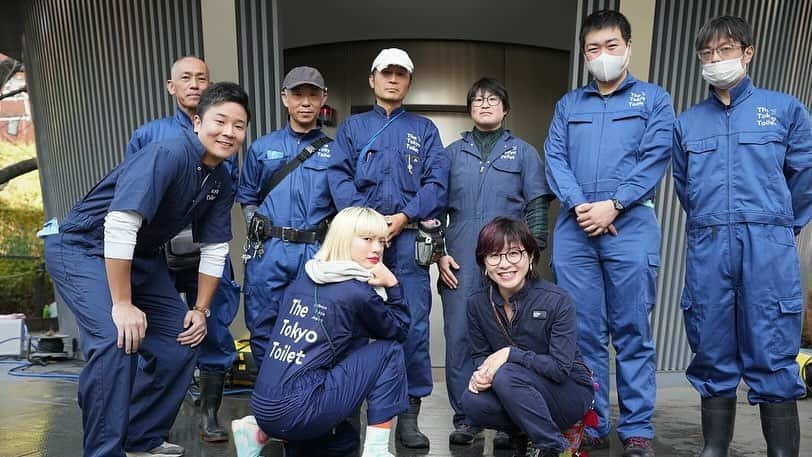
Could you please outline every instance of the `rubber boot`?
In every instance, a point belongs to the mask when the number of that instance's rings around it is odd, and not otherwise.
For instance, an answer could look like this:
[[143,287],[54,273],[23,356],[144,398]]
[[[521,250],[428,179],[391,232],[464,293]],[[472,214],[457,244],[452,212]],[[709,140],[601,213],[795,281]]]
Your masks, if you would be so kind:
[[429,439],[419,430],[418,423],[418,416],[420,411],[421,399],[414,397],[409,397],[409,406],[408,411],[398,416],[396,431],[396,436],[403,446],[410,448],[429,448]]
[[704,440],[704,447],[700,457],[727,457],[734,430],[737,397],[728,398],[718,397],[701,398],[701,407],[702,429]]
[[228,441],[228,433],[219,424],[217,416],[222,400],[225,377],[224,373],[207,372],[201,371],[199,376],[200,390],[200,413],[201,417],[200,426],[200,435],[204,442],[221,442]]
[[762,429],[767,445],[767,457],[799,457],[800,434],[799,420],[796,401],[780,403],[760,403]]

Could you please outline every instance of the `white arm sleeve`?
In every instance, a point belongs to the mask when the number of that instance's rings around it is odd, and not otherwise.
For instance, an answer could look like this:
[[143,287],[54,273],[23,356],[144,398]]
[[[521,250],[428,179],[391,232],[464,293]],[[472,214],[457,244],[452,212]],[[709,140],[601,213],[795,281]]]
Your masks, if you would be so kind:
[[225,259],[229,251],[229,243],[223,243],[211,244],[203,243],[200,247],[200,252],[199,272],[214,277],[221,277],[224,269]]
[[140,214],[134,211],[111,211],[105,216],[104,233],[104,257],[113,259],[132,260],[137,239],[137,233],[142,224],[143,218]]

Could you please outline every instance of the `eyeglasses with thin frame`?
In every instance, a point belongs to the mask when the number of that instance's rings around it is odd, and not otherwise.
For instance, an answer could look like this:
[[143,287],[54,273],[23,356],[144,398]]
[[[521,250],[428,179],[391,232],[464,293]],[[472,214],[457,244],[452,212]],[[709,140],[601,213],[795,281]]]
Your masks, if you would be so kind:
[[514,265],[518,263],[522,260],[523,256],[526,251],[525,249],[512,249],[505,253],[498,253],[486,255],[484,260],[487,265],[492,266],[496,266],[500,264],[503,257],[507,260],[507,262]]
[[483,106],[486,101],[487,101],[488,106],[494,106],[498,105],[501,101],[500,97],[493,95],[489,95],[491,96],[483,97],[479,96],[475,97],[471,100],[471,105],[474,107],[479,107]]
[[707,63],[712,61],[715,54],[718,53],[721,58],[727,60],[736,57],[737,51],[746,47],[743,45],[738,45],[726,44],[716,48],[707,48],[696,51],[696,54],[700,61]]

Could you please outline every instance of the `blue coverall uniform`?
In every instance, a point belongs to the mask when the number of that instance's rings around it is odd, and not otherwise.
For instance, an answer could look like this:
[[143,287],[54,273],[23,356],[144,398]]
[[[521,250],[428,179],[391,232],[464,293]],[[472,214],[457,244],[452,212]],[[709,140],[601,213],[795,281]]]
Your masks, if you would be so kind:
[[[219,373],[227,373],[235,362],[237,355],[233,337],[228,330],[239,308],[240,286],[235,280],[231,263],[227,256],[225,268],[216,292],[211,302],[211,315],[207,320],[207,336],[200,346],[198,366],[203,371]],[[184,111],[178,108],[173,116],[154,120],[143,125],[134,132],[127,146],[125,158],[137,152],[149,143],[180,137],[186,132],[193,132],[193,123]],[[196,302],[198,273],[194,270],[171,272],[178,292],[185,294],[186,302],[192,306]],[[235,155],[226,159],[223,163],[230,175],[234,194],[236,189],[239,172]]]
[[[386,289],[388,297],[385,303],[369,284],[354,279],[330,284],[318,285],[303,273],[286,290],[282,299],[269,305],[271,317],[264,323],[272,326],[267,354],[256,383],[251,402],[252,411],[261,429],[271,436],[284,439],[297,446],[304,456],[327,456],[325,446],[334,446],[335,441],[345,443],[347,447],[334,455],[346,455],[358,446],[358,433],[345,421],[366,399],[369,424],[383,423],[408,409],[405,364],[401,343],[406,339],[409,328],[409,312],[399,285]],[[302,451],[308,444],[312,452]],[[377,341],[367,344],[371,337]]]
[[725,106],[711,89],[711,96],[682,114],[677,120],[673,144],[673,173],[676,191],[687,215],[687,252],[685,284],[681,301],[689,343],[695,355],[686,373],[689,380],[702,397],[734,397],[741,377],[749,386],[748,398],[751,403],[782,402],[799,398],[804,392],[796,359],[800,343],[803,292],[795,236],[812,219],[812,126],[807,108],[795,98],[785,94],[758,88],[747,77],[730,90],[730,106]]
[[[553,268],[558,285],[571,293],[578,312],[578,343],[587,365],[592,369],[599,387],[596,397],[596,411],[599,416],[599,428],[587,432],[603,437],[609,434],[609,335],[616,351],[616,376],[620,413],[617,430],[622,441],[632,437],[653,438],[654,432],[651,421],[655,404],[655,352],[648,318],[656,299],[656,282],[659,259],[660,232],[653,205],[654,192],[666,169],[670,153],[674,114],[669,95],[662,87],[639,81],[629,74],[615,91],[605,96],[601,95],[594,81],[587,86],[569,92],[558,102],[545,146],[547,183],[562,203],[554,231]],[[589,237],[578,224],[574,208],[580,204],[617,198],[625,209],[613,222],[619,234]]]
[[551,194],[547,187],[544,177],[543,163],[534,147],[513,135],[510,131],[505,131],[495,144],[487,160],[483,161],[470,132],[463,133],[462,138],[449,145],[446,149],[450,160],[448,191],[448,222],[445,237],[447,251],[461,267],[454,272],[458,281],[457,289],[450,289],[441,282],[439,288],[443,306],[444,330],[446,345],[446,382],[450,402],[454,412],[454,424],[460,424],[466,419],[460,400],[474,369],[470,354],[467,320],[467,298],[482,286],[484,276],[476,262],[474,249],[479,232],[483,226],[497,216],[504,216],[524,220],[527,203],[541,196]]
[[[293,131],[288,124],[285,128],[259,138],[250,147],[243,168],[237,194],[237,201],[243,205],[254,205],[258,207],[256,213],[268,218],[274,226],[287,227],[299,230],[315,231],[336,212],[330,193],[327,175],[328,162],[331,155],[331,143],[323,146],[289,174],[260,202],[261,190],[276,172],[296,156],[308,145],[325,136],[321,129],[315,129],[303,134]],[[264,360],[271,325],[262,322],[270,317],[264,311],[280,300],[285,289],[303,270],[304,264],[314,256],[320,246],[320,241],[309,243],[295,243],[276,238],[269,238],[263,242],[262,255],[254,255],[247,261],[245,285],[245,321],[251,335],[252,353],[259,368]],[[249,250],[248,255],[252,255],[254,250]]]
[[576,308],[566,291],[542,279],[534,280],[528,278],[523,288],[509,298],[514,316],[508,321],[503,305],[503,300],[495,288],[485,287],[470,297],[467,313],[470,332],[472,356],[476,366],[481,365],[488,356],[505,347],[510,347],[509,359],[495,373],[491,389],[475,394],[466,389],[461,396],[462,405],[470,420],[475,424],[513,433],[518,429],[526,433],[536,448],[562,451],[569,446],[561,432],[582,418],[592,404],[594,389],[589,370],[581,360],[576,341]]
[[[81,339],[81,348],[87,359],[79,380],[79,402],[83,415],[85,457],[124,457],[126,451],[145,451],[160,445],[171,428],[189,385],[197,357],[197,349],[177,343],[176,336],[184,330],[183,321],[188,309],[178,295],[168,271],[160,246],[191,223],[196,241],[204,243],[222,243],[230,240],[230,210],[233,200],[231,178],[225,166],[210,169],[200,161],[205,151],[195,135],[189,132],[179,138],[151,144],[138,153],[127,158],[104,178],[74,207],[60,227],[60,233],[45,238],[46,263],[57,290],[76,317]],[[146,314],[148,325],[137,356],[117,347],[117,330],[111,317],[112,304],[104,260],[104,217],[110,211],[134,211],[143,216],[143,223],[138,232],[132,265],[132,302]]]
[[[375,105],[371,111],[349,117],[340,127],[333,145],[328,175],[332,197],[338,210],[351,206],[368,206],[385,215],[392,215],[402,211],[411,223],[438,217],[446,205],[446,199],[449,162],[435,125],[426,118],[406,112],[401,108],[394,110],[389,117],[381,106]],[[415,246],[416,230],[405,228],[387,249],[384,261],[403,286],[411,317],[411,327],[404,348],[410,397],[421,398],[430,395],[433,385],[429,349],[429,316],[431,301],[428,267],[417,265],[415,258]],[[364,157],[359,157],[359,152],[376,132],[395,116],[399,116],[378,135]]]

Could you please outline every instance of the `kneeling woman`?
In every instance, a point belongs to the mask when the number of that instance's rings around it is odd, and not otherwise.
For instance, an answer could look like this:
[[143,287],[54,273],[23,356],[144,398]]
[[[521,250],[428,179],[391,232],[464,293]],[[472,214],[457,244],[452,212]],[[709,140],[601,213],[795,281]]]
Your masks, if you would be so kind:
[[[400,343],[405,340],[409,327],[409,313],[396,277],[384,266],[382,259],[388,228],[383,216],[371,209],[352,207],[340,212],[332,222],[321,249],[305,267],[306,272],[290,285],[269,324],[273,326],[267,352],[253,392],[251,405],[254,415],[232,422],[238,457],[258,456],[269,436],[288,441],[308,441],[332,438],[334,429],[343,427],[348,417],[366,400],[368,425],[363,457],[388,456],[389,427],[392,418],[408,409],[408,403],[404,357]],[[367,345],[369,338],[377,340]]]
[[525,223],[498,216],[480,231],[476,251],[476,259],[488,279],[486,287],[468,300],[468,323],[475,371],[470,379],[468,389],[463,396],[462,403],[467,416],[475,425],[511,432],[515,436],[527,435],[518,443],[519,453],[528,445],[529,456],[556,456],[569,446],[562,432],[583,417],[591,405],[594,392],[590,371],[581,360],[576,344],[575,308],[568,294],[562,289],[542,279],[533,270],[533,262],[539,257],[539,247]]

